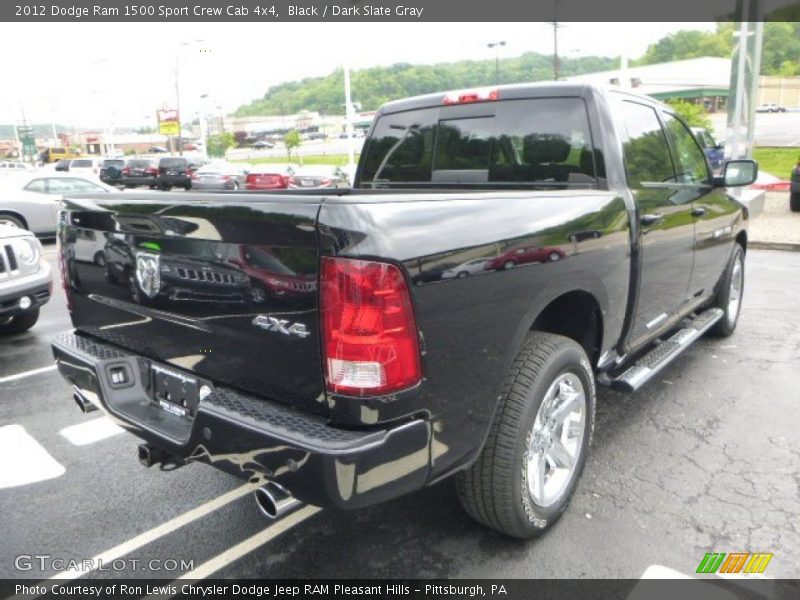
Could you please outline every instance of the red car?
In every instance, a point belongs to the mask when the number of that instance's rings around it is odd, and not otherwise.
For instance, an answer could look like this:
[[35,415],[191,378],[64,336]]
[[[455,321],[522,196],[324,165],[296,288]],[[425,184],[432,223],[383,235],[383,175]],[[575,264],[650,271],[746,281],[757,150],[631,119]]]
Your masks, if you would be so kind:
[[245,181],[245,186],[247,190],[259,191],[287,189],[290,183],[290,179],[294,172],[294,168],[288,165],[268,164],[254,166],[247,175]]
[[523,246],[511,249],[491,260],[486,266],[486,270],[506,270],[522,264],[550,262],[554,262],[559,260],[565,256],[564,252],[558,248],[552,247]]
[[316,278],[312,276],[306,276],[298,274],[281,262],[268,246],[258,245],[240,245],[239,250],[239,257],[229,261],[237,266],[253,280],[254,298],[256,302],[263,302],[268,298],[305,296],[315,293],[317,288]]

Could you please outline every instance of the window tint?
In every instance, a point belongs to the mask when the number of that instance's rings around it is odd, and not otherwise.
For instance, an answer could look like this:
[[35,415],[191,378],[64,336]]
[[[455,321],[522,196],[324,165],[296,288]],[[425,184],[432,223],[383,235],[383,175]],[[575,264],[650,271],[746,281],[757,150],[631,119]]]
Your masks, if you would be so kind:
[[127,167],[134,169],[143,169],[148,168],[151,164],[150,160],[136,159],[132,159],[127,162]]
[[623,115],[629,139],[624,143],[624,156],[631,185],[636,188],[643,182],[668,182],[674,180],[674,173],[668,146],[664,133],[654,109],[648,106],[626,101],[623,105]]
[[705,155],[698,145],[695,138],[685,124],[670,114],[664,114],[665,126],[675,151],[677,181],[684,183],[710,184],[710,180]]
[[79,160],[75,159],[70,164],[70,168],[88,168],[92,167],[92,161],[83,159]]
[[594,184],[597,176],[604,177],[601,154],[593,151],[585,104],[578,98],[548,98],[487,103],[476,110],[486,114],[455,119],[464,112],[464,105],[414,111],[380,117],[370,141],[362,167],[361,183],[400,184],[406,183],[463,184],[547,183],[560,187],[576,184]]
[[46,180],[42,179],[35,179],[25,186],[25,190],[34,192],[45,193],[47,192]]
[[159,162],[159,168],[170,168],[185,169],[187,165],[187,160],[182,158],[162,158]]
[[438,109],[427,109],[383,116],[379,120],[368,144],[361,177],[364,182],[423,183],[431,181],[431,171],[435,124]]

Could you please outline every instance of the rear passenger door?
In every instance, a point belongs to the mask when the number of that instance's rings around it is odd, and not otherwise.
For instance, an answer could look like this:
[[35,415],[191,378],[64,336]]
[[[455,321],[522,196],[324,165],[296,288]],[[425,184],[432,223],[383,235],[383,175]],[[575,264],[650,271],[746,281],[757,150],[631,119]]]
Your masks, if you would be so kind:
[[622,104],[622,115],[627,135],[624,145],[624,155],[629,185],[635,198],[639,223],[640,261],[637,303],[628,346],[635,348],[654,338],[680,309],[686,298],[693,266],[694,242],[694,219],[692,215],[693,193],[679,185],[666,135],[656,109],[646,104],[625,100]]

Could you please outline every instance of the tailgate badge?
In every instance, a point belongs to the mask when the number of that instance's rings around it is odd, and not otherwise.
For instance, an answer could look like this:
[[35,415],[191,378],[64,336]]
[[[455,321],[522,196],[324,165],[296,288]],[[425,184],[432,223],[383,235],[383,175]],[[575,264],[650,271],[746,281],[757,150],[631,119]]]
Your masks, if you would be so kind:
[[258,315],[252,320],[252,324],[268,331],[278,332],[287,336],[296,336],[302,338],[308,337],[310,333],[306,328],[305,324],[301,323],[294,323],[290,324],[288,320],[279,319],[265,315]]
[[160,289],[160,269],[159,271],[160,257],[158,254],[154,254],[142,252],[136,253],[136,280],[140,288],[148,297],[152,298],[156,296]]

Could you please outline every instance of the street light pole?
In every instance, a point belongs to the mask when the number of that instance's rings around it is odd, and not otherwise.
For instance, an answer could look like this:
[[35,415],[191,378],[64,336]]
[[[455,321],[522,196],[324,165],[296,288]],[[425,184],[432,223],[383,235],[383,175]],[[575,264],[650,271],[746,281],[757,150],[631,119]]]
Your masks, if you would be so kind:
[[560,63],[558,51],[558,30],[561,26],[558,21],[558,5],[560,0],[554,0],[554,21],[550,23],[553,28],[553,39],[554,43],[553,64],[554,80],[558,81],[560,77]]
[[506,45],[506,41],[499,41],[497,42],[488,43],[487,46],[490,49],[495,49],[495,85],[499,84],[499,47],[502,47]]
[[175,59],[175,69],[174,74],[175,82],[176,108],[178,119],[178,131],[177,142],[179,155],[182,156],[183,145],[182,142],[182,127],[181,120],[180,97],[180,85],[179,81],[180,77],[179,71],[180,67],[179,65],[181,48],[185,48],[197,43],[202,43],[206,40],[200,39],[181,42],[177,49]]

